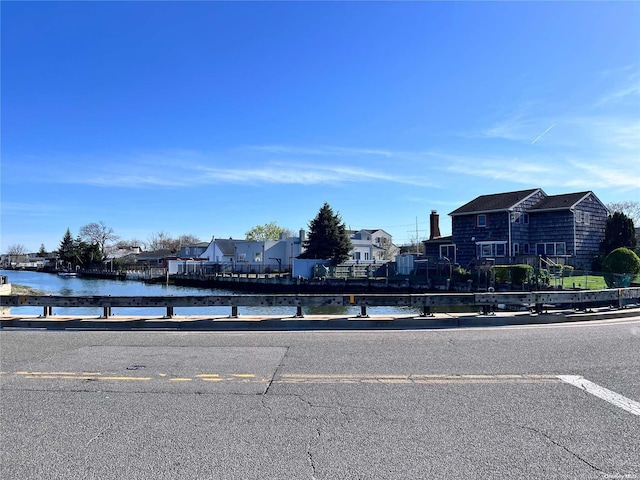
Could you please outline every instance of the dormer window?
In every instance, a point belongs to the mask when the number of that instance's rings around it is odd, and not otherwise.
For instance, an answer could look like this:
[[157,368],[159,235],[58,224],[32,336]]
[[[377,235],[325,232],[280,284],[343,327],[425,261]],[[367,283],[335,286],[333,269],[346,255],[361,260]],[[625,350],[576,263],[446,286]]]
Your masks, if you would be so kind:
[[487,226],[487,218],[486,214],[480,214],[476,216],[476,226],[479,227],[483,228]]

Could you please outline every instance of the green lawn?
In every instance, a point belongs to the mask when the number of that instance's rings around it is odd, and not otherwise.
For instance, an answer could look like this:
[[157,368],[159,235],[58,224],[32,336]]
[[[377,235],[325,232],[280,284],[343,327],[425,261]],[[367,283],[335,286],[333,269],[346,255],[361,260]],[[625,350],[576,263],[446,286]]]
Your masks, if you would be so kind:
[[[574,283],[577,288],[585,288],[591,290],[597,290],[604,289],[608,288],[605,281],[603,276],[597,275],[591,275],[583,276],[576,275],[564,278],[564,282],[563,284],[565,288],[572,288]],[[636,276],[633,282],[640,282],[640,276]]]

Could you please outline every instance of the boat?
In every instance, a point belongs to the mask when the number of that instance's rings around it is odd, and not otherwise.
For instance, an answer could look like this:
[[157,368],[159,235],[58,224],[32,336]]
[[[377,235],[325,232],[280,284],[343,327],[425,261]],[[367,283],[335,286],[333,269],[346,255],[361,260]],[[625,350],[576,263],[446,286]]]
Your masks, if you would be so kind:
[[73,272],[59,272],[58,274],[59,276],[68,277],[76,277],[77,275],[77,273]]

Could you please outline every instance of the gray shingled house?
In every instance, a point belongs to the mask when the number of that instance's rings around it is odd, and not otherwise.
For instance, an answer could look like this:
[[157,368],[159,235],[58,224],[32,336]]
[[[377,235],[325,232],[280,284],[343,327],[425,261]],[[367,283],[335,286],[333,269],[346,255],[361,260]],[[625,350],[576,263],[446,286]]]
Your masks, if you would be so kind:
[[452,236],[433,238],[425,242],[427,256],[447,257],[464,267],[488,263],[505,264],[525,263],[537,265],[540,257],[555,263],[590,268],[593,257],[597,254],[604,235],[606,220],[610,212],[592,191],[588,191],[558,195],[548,195],[540,188],[480,196],[450,213],[452,220]]

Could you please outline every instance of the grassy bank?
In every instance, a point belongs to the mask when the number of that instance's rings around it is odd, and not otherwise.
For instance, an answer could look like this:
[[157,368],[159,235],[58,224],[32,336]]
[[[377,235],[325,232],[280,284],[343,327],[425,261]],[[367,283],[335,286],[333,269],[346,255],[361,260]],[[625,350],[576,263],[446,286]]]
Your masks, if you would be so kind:
[[15,284],[11,284],[11,294],[16,295],[44,295],[47,294],[43,291],[27,286]]

